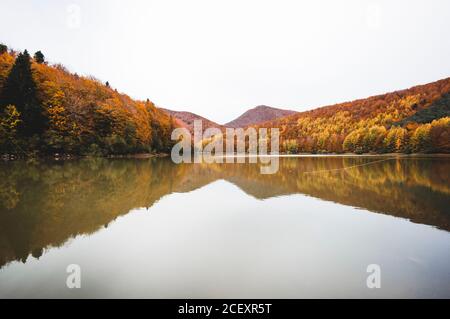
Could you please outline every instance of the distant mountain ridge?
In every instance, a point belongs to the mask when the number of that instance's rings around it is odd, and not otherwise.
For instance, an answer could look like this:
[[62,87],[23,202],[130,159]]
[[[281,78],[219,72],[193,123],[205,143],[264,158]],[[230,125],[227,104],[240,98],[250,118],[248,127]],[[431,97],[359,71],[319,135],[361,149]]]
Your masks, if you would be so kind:
[[275,108],[263,105],[261,105],[247,111],[233,121],[224,124],[225,127],[236,128],[243,128],[254,125],[270,121],[297,113],[294,111]]
[[183,111],[175,111],[163,108],[158,108],[167,114],[173,117],[176,123],[180,126],[186,128],[193,133],[194,120],[202,120],[202,126],[203,130],[213,127],[221,129],[224,127],[219,124],[201,116],[191,112]]
[[416,86],[406,89],[347,102],[317,108],[307,111],[301,112],[279,109],[262,105],[248,110],[231,122],[221,125],[195,114],[187,112],[177,112],[166,110],[183,126],[191,129],[192,124],[195,119],[203,119],[205,129],[209,127],[219,127],[223,132],[225,128],[271,127],[280,129],[280,152],[285,153],[392,153],[450,153],[450,77],[433,82]]
[[245,128],[249,126],[260,124],[264,122],[270,121],[297,113],[294,111],[275,108],[263,105],[261,105],[246,111],[240,116],[232,121],[222,125],[194,113],[185,111],[176,111],[164,108],[158,108],[174,118],[176,123],[180,126],[189,129],[192,133],[195,120],[202,120],[203,129],[214,127],[224,130],[226,128]]

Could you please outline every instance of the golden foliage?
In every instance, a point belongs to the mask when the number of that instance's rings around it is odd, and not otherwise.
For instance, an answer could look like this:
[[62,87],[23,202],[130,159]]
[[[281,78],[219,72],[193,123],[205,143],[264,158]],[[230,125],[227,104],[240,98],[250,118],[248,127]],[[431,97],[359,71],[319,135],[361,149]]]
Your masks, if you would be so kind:
[[[156,151],[166,151],[171,147],[170,134],[174,124],[170,117],[158,109],[150,102],[135,101],[128,96],[120,93],[92,77],[85,77],[70,73],[61,65],[50,66],[44,63],[40,64],[33,61],[32,66],[33,78],[36,84],[38,99],[44,107],[48,121],[48,128],[39,144],[32,147],[38,147],[40,151],[85,154],[95,150],[103,154],[117,154]],[[5,53],[0,56],[0,90],[15,60],[14,56],[10,53]]]
[[[282,141],[297,140],[298,152],[325,152],[329,153],[352,152],[360,153],[375,152],[448,152],[449,134],[448,117],[433,123],[425,124],[407,123],[401,128],[398,123],[402,120],[430,107],[435,103],[442,100],[450,91],[450,78],[405,90],[320,108],[311,111],[299,113],[259,125],[257,127],[279,127]],[[293,142],[286,143],[282,142],[282,151],[289,152],[285,146]]]

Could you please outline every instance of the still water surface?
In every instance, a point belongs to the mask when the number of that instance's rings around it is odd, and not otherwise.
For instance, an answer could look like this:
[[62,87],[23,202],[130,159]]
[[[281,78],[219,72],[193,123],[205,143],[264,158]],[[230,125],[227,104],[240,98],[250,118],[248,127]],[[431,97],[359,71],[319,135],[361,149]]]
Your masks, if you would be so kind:
[[[130,298],[231,298],[392,297],[450,297],[450,158],[305,157],[280,159],[280,171],[273,175],[261,175],[256,164],[174,164],[166,158],[144,159],[86,160],[46,163],[32,166],[19,162],[0,163],[0,298],[30,297],[35,298],[121,297]],[[82,271],[81,289],[68,289],[66,267],[70,264],[79,264]],[[367,267],[370,263],[381,266],[381,289],[367,289]]]

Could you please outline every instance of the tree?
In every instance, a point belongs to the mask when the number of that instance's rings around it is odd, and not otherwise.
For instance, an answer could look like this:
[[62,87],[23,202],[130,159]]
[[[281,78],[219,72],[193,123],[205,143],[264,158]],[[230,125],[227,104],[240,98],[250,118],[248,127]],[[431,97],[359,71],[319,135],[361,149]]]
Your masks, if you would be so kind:
[[17,128],[21,121],[20,118],[20,114],[14,105],[8,105],[3,112],[0,117],[0,153],[8,152],[14,149],[16,145],[16,132]]
[[45,58],[44,54],[40,51],[37,51],[34,55],[34,59],[37,63],[42,64],[45,62]]
[[297,154],[299,150],[297,140],[293,139],[291,139],[283,142],[283,148],[286,153],[291,154]]
[[8,49],[9,48],[5,45],[0,43],[0,55],[6,53]]
[[345,137],[343,144],[343,147],[344,151],[349,152],[354,152],[358,151],[358,152],[362,151],[362,137],[364,133],[365,129],[360,129],[353,131]]
[[383,141],[386,135],[386,130],[384,126],[373,126],[364,132],[365,133],[363,137],[363,148],[364,152],[382,151]]
[[445,117],[438,120],[434,120],[431,124],[430,137],[433,149],[433,152],[446,153],[450,153],[450,117]]
[[44,91],[46,97],[43,104],[47,111],[48,123],[48,128],[44,134],[45,138],[46,146],[54,151],[60,152],[60,151],[64,152],[67,145],[66,145],[69,140],[70,131],[71,127],[68,115],[63,105],[64,101],[65,95],[61,89],[55,82],[46,81],[45,85],[41,85],[41,90]]
[[0,101],[2,107],[9,105],[15,105],[22,117],[22,121],[18,128],[18,133],[26,137],[42,133],[46,127],[47,119],[44,113],[44,110],[36,95],[36,85],[33,79],[32,75],[30,57],[26,49],[24,52],[19,54],[7,78],[3,88]]
[[432,148],[430,136],[431,124],[423,124],[425,125],[420,125],[414,132],[411,138],[411,145],[412,151],[422,153],[426,153],[432,151]]
[[401,127],[397,126],[393,126],[388,132],[383,142],[385,150],[385,151],[390,152],[405,152],[406,150],[407,134],[407,130]]

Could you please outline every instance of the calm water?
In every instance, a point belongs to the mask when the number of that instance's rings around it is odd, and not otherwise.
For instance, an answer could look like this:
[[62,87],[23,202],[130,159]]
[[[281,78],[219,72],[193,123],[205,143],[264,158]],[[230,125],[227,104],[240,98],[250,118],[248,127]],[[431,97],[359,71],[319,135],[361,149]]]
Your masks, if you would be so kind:
[[[18,162],[0,164],[0,298],[31,297],[64,297],[238,298],[369,297],[450,297],[450,158],[445,158],[307,157],[280,159],[280,171],[274,175],[261,175],[256,164],[213,165],[201,164],[174,165],[169,159],[145,159],[89,160],[49,163],[31,166]],[[82,269],[81,289],[67,289],[66,284],[66,266],[77,263]],[[368,264],[378,264],[381,268],[381,289],[368,289],[366,284]]]

